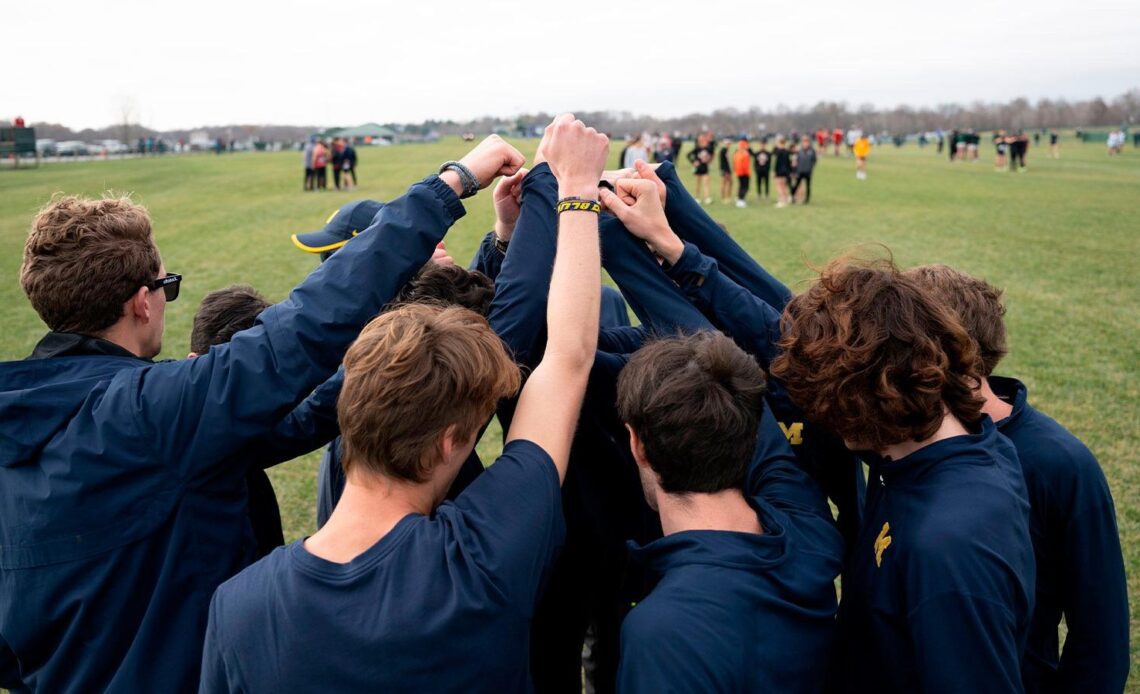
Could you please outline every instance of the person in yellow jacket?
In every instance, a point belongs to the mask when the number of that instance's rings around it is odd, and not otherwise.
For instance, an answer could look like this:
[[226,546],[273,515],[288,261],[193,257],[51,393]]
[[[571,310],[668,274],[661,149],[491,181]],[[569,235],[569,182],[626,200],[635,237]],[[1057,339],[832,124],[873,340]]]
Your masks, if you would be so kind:
[[738,182],[738,197],[736,203],[737,208],[742,208],[746,207],[746,203],[745,199],[749,188],[752,158],[747,139],[739,139],[737,150],[733,153],[733,170]]
[[853,146],[853,153],[856,159],[856,178],[860,180],[865,180],[867,176],[866,171],[866,159],[871,149],[871,144],[868,137],[865,133],[861,133]]

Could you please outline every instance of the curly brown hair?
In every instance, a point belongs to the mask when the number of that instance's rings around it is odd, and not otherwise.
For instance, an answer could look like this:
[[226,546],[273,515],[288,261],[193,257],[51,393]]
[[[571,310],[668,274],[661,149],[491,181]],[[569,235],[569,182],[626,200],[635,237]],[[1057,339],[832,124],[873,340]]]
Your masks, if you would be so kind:
[[75,196],[62,196],[54,199],[37,214],[25,244],[20,272],[20,282],[34,309],[52,331],[97,335],[109,328],[122,317],[124,304],[134,292],[157,277],[161,264],[158,250],[153,239],[150,219],[145,208],[124,197],[93,200]]
[[822,270],[818,283],[788,303],[782,318],[781,354],[771,364],[771,374],[783,381],[793,402],[803,409],[807,417],[834,432],[851,445],[880,450],[897,443],[927,440],[937,431],[947,410],[965,424],[979,422],[983,401],[976,391],[981,375],[976,346],[952,311],[914,278],[905,276],[890,260],[861,261],[840,258]]
[[977,343],[982,364],[982,374],[987,377],[992,374],[998,363],[1008,354],[1007,335],[1004,320],[1006,310],[1002,300],[1003,291],[981,279],[942,264],[930,264],[909,269],[903,274],[918,280],[954,311],[969,334]]

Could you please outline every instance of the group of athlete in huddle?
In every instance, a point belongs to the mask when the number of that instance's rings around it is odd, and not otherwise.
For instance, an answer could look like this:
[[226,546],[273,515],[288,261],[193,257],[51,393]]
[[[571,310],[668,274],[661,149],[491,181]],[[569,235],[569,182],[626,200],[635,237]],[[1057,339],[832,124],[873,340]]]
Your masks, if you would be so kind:
[[[596,692],[741,691],[1120,691],[1129,668],[1128,613],[1123,565],[1111,495],[1095,458],[1070,432],[1028,403],[1025,384],[993,373],[1007,350],[1000,290],[941,264],[902,270],[888,260],[836,259],[796,296],[731,239],[684,188],[671,164],[605,172],[609,140],[569,114],[552,121],[529,168],[517,150],[494,135],[387,204],[365,207],[351,238],[278,304],[243,312],[244,301],[215,303],[194,358],[158,362],[166,307],[183,279],[162,263],[145,210],[126,199],[57,198],[35,217],[19,280],[50,332],[26,361],[0,363],[0,685],[19,692],[580,691],[582,639],[593,632],[590,683]],[[250,522],[249,475],[334,439],[344,485],[317,533],[264,554]],[[493,192],[497,219],[468,270],[442,259],[439,247],[469,198],[502,176]],[[634,326],[601,325],[603,267],[641,322]],[[473,450],[493,414],[504,427],[503,455],[484,470]],[[1069,629],[1063,652],[1057,642],[1062,615]]]

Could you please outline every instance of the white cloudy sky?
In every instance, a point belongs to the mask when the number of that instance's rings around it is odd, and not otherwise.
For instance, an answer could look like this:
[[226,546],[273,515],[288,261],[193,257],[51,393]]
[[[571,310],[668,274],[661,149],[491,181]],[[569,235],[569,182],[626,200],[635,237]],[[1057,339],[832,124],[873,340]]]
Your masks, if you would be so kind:
[[706,0],[595,3],[506,0],[298,1],[197,0],[193,2],[58,0],[51,2],[6,2],[2,15],[0,117],[59,122],[78,128],[117,123],[125,103],[143,124],[160,130],[223,123],[344,124],[517,114],[522,112],[615,109],[666,116],[721,107],[796,105],[834,99],[885,106],[1013,98],[1115,96],[1140,83],[1140,1],[1136,0],[968,0],[940,3],[917,0],[791,0],[785,3]]

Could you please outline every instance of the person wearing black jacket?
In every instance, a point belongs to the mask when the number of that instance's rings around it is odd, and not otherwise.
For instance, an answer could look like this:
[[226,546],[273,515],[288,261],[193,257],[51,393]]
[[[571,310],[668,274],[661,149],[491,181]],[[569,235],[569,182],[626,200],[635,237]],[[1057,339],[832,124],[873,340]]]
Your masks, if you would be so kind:
[[809,136],[804,136],[801,141],[801,145],[796,155],[795,168],[796,175],[791,190],[791,202],[795,202],[797,192],[802,184],[804,188],[803,204],[810,203],[812,172],[817,161],[817,155]]
[[694,167],[694,175],[696,182],[694,197],[706,204],[712,203],[709,177],[709,166],[714,158],[715,146],[709,133],[703,132],[697,137],[694,148],[687,155],[687,159]]
[[790,180],[792,170],[791,153],[787,147],[785,137],[779,134],[776,139],[772,155],[774,162],[775,175],[778,200],[776,207],[780,208],[785,207],[791,203]]
[[757,188],[756,190],[758,198],[768,198],[770,189],[771,154],[767,150],[766,139],[761,139],[759,149],[752,151],[753,160],[757,183]]
[[725,138],[720,142],[719,160],[718,158],[721,177],[721,202],[726,204],[731,201],[733,183],[734,179],[732,164],[729,155],[729,149],[731,142],[730,138]]

